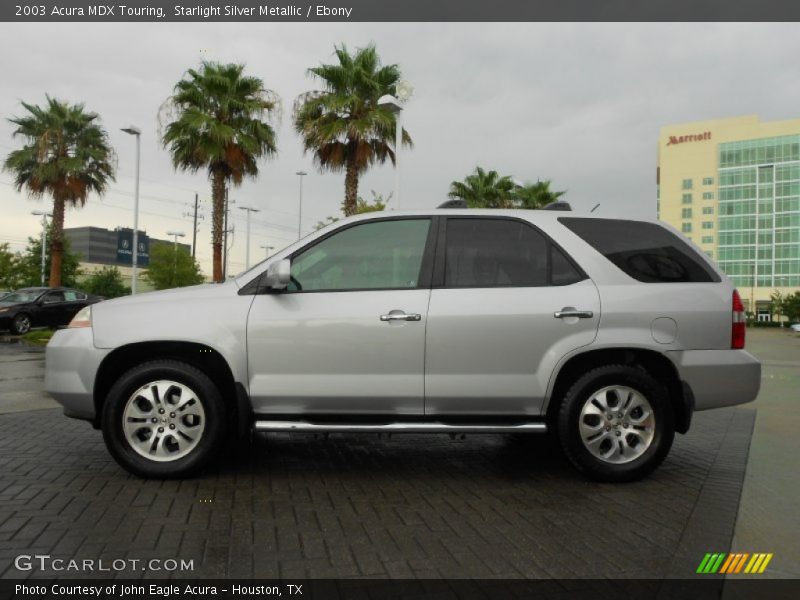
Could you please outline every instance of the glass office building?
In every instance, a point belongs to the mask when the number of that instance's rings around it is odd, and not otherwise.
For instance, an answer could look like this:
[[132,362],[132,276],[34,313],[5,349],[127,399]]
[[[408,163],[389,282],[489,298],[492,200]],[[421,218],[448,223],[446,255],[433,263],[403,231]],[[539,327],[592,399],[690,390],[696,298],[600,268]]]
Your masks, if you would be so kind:
[[768,318],[770,296],[776,289],[788,294],[800,289],[800,120],[761,122],[757,116],[751,116],[666,126],[661,131],[658,149],[658,216],[681,231],[719,264],[737,285],[749,310],[759,313],[759,318]]

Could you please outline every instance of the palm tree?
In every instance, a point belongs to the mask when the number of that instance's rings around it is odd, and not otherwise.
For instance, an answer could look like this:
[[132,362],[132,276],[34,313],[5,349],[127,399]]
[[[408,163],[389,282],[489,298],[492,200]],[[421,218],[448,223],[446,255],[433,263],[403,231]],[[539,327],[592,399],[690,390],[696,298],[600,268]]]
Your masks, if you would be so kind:
[[523,185],[517,185],[514,191],[514,195],[519,208],[530,209],[541,208],[557,200],[567,192],[565,191],[554,191],[550,190],[551,182],[548,180],[532,183],[527,183]]
[[17,127],[12,134],[24,139],[23,147],[9,153],[3,165],[4,169],[14,175],[17,191],[25,189],[31,197],[40,198],[46,194],[53,198],[53,214],[50,241],[51,263],[49,285],[53,287],[61,285],[61,276],[65,206],[83,207],[91,191],[101,195],[107,190],[109,182],[114,180],[115,156],[106,132],[100,125],[98,114],[85,111],[83,104],[71,104],[46,96],[46,104],[42,107],[21,102],[28,114],[8,120]]
[[222,281],[222,245],[225,190],[228,184],[240,185],[245,176],[255,177],[258,173],[257,159],[276,155],[276,135],[271,123],[280,114],[280,99],[275,93],[265,88],[261,79],[244,75],[244,65],[203,62],[199,70],[190,69],[182,80],[175,85],[172,95],[162,107],[161,121],[168,121],[163,131],[162,144],[171,152],[174,168],[192,172],[206,168],[212,184],[213,213],[212,218],[213,278],[217,282]]
[[[352,56],[343,45],[334,49],[339,64],[324,64],[308,70],[309,74],[319,79],[324,85],[325,90],[311,91],[300,95],[295,102],[294,121],[296,130],[302,137],[305,151],[313,153],[315,161],[322,170],[345,171],[345,189],[344,210],[346,216],[356,214],[359,176],[375,163],[383,164],[388,157],[394,164],[395,116],[389,109],[378,105],[379,98],[386,94],[395,94],[401,71],[396,64],[382,66],[374,45],[359,49]],[[410,146],[413,142],[407,132],[402,130],[403,144]]]
[[515,185],[510,176],[501,176],[494,170],[487,171],[480,167],[476,167],[474,172],[470,174],[462,181],[452,181],[448,197],[452,199],[460,199],[465,201],[470,208],[513,208],[515,200],[514,194]]

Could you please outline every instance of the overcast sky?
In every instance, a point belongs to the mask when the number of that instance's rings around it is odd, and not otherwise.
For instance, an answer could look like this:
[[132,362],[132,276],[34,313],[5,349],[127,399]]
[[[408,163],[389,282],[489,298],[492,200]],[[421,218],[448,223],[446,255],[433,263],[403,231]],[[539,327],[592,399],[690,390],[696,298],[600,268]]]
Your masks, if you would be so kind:
[[[251,257],[260,257],[264,243],[280,247],[297,238],[299,168],[310,172],[304,183],[303,231],[311,231],[318,220],[337,213],[343,196],[343,174],[320,174],[305,155],[291,125],[291,106],[298,93],[317,87],[305,69],[332,60],[333,45],[344,42],[352,48],[375,42],[384,63],[397,63],[416,91],[405,111],[405,126],[415,141],[415,148],[401,158],[402,208],[433,207],[445,200],[449,184],[480,165],[523,180],[552,179],[554,189],[565,189],[573,207],[588,209],[600,202],[599,215],[655,216],[656,143],[661,124],[756,113],[769,120],[800,116],[800,77],[796,76],[800,44],[796,24],[199,24],[4,24],[0,24],[2,83],[0,90],[0,157],[17,147],[7,117],[22,114],[20,101],[43,103],[45,93],[86,106],[99,113],[118,155],[117,180],[103,199],[91,196],[85,208],[67,211],[66,226],[132,226],[134,141],[119,128],[132,123],[142,128],[141,206],[140,225],[151,236],[163,238],[169,229],[191,233],[191,221],[184,216],[198,191],[206,216],[200,227],[197,256],[205,272],[210,272],[210,185],[205,174],[174,173],[168,153],[158,143],[157,111],[185,70],[203,59],[247,63],[247,72],[260,77],[283,98],[283,118],[278,127],[278,158],[260,163],[260,176],[230,193],[237,203],[262,209],[253,217]],[[41,228],[29,211],[49,207],[49,198],[38,202],[14,191],[9,173],[0,173],[0,240],[19,250]],[[393,173],[390,165],[374,168],[361,179],[360,192],[369,199],[371,189],[386,195],[393,190]],[[234,210],[235,235],[230,271],[244,268],[244,212]]]

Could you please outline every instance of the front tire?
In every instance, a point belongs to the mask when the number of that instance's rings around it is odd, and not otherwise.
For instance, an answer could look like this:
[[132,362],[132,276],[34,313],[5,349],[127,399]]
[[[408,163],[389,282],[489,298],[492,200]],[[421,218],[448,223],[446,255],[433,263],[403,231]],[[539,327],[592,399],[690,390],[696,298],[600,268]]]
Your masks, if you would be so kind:
[[12,332],[17,335],[22,335],[27,333],[31,330],[32,322],[31,317],[25,313],[20,313],[14,317],[11,327]]
[[665,387],[642,369],[626,365],[607,365],[590,371],[577,379],[565,395],[558,416],[558,431],[561,444],[567,456],[576,468],[592,479],[607,482],[624,482],[638,480],[652,472],[664,459],[670,450],[674,437],[674,416]]
[[176,360],[157,360],[140,365],[130,370],[117,380],[109,392],[103,409],[102,422],[103,437],[109,452],[121,466],[133,474],[147,478],[178,478],[191,476],[204,468],[218,452],[224,439],[227,419],[224,403],[219,391],[209,377],[195,367]]

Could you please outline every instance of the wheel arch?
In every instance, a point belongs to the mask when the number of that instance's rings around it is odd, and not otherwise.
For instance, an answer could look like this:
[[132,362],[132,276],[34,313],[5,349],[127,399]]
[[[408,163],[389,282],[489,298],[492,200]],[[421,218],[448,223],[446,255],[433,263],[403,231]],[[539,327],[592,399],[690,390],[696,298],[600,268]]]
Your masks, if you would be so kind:
[[590,350],[571,356],[559,367],[553,379],[551,390],[548,396],[545,411],[547,422],[552,426],[555,422],[560,402],[573,382],[581,375],[595,368],[609,364],[623,364],[641,367],[665,385],[674,413],[675,430],[679,433],[686,433],[689,429],[694,408],[694,400],[691,390],[680,378],[674,363],[662,353],[644,348],[628,347],[613,347]]
[[99,429],[104,405],[108,393],[115,381],[124,373],[138,364],[159,359],[180,361],[193,366],[208,375],[218,388],[230,415],[229,427],[240,436],[246,433],[252,424],[252,409],[244,384],[236,381],[229,363],[219,351],[203,343],[180,341],[154,341],[127,344],[117,348],[104,357],[97,371],[93,389],[93,399],[95,411],[93,426]]

